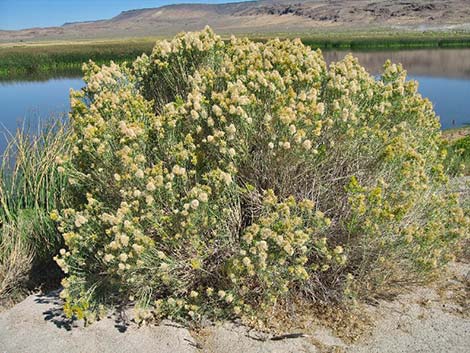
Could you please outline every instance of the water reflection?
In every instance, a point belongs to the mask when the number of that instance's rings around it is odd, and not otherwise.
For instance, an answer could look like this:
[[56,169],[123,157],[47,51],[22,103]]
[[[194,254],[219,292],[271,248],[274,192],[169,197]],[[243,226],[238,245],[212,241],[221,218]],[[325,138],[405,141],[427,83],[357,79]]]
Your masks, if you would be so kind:
[[12,73],[7,76],[0,76],[0,85],[10,83],[15,83],[23,81],[32,82],[43,82],[48,81],[52,79],[63,79],[80,78],[82,75],[82,70],[79,68],[68,68],[64,69],[52,70],[45,72],[18,72]]

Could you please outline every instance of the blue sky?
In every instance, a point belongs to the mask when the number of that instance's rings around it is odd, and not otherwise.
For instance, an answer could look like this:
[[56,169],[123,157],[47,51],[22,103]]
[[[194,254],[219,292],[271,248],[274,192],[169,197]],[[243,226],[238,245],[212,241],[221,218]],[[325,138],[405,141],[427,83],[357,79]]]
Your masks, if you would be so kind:
[[0,0],[0,29],[10,29],[8,30],[36,27],[59,26],[66,22],[93,20],[110,18],[125,10],[154,7],[170,4],[181,3],[221,3],[242,1],[244,0],[145,0]]

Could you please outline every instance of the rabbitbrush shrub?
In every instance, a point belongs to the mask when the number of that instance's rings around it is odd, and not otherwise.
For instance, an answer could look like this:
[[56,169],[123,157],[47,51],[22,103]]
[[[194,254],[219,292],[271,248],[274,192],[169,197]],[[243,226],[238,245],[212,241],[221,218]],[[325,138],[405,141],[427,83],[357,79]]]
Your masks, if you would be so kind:
[[179,320],[238,316],[247,320],[265,316],[269,307],[294,299],[332,301],[375,290],[386,284],[419,278],[452,259],[454,247],[469,225],[455,196],[445,192],[439,124],[430,102],[417,93],[417,82],[405,80],[403,68],[386,62],[383,74],[376,80],[351,55],[327,67],[321,53],[303,45],[299,40],[271,40],[263,44],[235,38],[225,43],[208,28],[202,32],[179,34],[173,41],[158,41],[150,57],[143,55],[131,65],[97,66],[91,62],[85,66],[85,89],[72,93],[73,150],[60,167],[68,174],[76,207],[53,213],[67,246],[56,259],[67,276],[63,283],[66,314],[90,318],[107,307],[136,302],[141,320],[167,317]]

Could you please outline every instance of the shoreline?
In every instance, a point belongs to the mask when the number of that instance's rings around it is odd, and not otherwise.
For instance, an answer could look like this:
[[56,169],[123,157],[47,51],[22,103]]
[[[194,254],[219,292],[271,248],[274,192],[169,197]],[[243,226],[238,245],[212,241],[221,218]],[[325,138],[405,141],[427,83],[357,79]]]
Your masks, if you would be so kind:
[[[164,38],[154,37],[142,37],[117,40],[106,39],[61,41],[43,42],[22,42],[0,43],[0,80],[14,79],[37,74],[46,74],[52,72],[59,74],[74,72],[80,74],[82,63],[90,59],[101,65],[113,60],[118,63],[132,60],[143,53],[150,53],[156,41]],[[337,50],[366,51],[366,52],[391,50],[396,51],[404,50],[435,49],[459,49],[470,48],[470,32],[387,32],[365,33],[360,32],[346,33],[331,32],[314,35],[305,35],[305,33],[275,33],[267,35],[255,34],[245,34],[250,38],[257,41],[265,41],[276,37],[284,39],[300,38],[305,45],[326,51]],[[227,41],[229,36],[221,36]]]

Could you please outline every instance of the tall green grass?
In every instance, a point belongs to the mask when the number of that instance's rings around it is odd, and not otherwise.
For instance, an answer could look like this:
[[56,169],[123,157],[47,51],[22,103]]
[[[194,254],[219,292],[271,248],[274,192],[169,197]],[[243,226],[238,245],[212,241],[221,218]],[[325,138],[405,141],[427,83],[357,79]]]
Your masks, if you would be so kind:
[[470,176],[470,135],[462,138],[457,139],[448,143],[447,152],[447,168],[448,172],[451,176],[458,175],[463,175]]
[[61,238],[49,216],[50,211],[63,206],[67,203],[63,192],[66,185],[66,179],[63,175],[58,173],[56,157],[68,151],[69,145],[67,141],[69,134],[67,126],[58,121],[44,126],[36,131],[31,130],[24,127],[7,136],[9,142],[3,154],[0,171],[0,301],[29,282],[35,285],[49,275],[47,268],[51,263],[52,256],[56,253],[61,245]]
[[470,34],[466,35],[452,36],[445,35],[407,34],[399,35],[379,35],[375,36],[369,35],[358,35],[342,36],[334,35],[322,37],[318,37],[302,38],[303,43],[312,47],[318,47],[322,49],[342,49],[361,50],[408,49],[433,48],[466,48],[470,47]]
[[145,52],[150,52],[154,43],[153,41],[141,41],[135,42],[99,43],[60,45],[22,46],[0,49],[0,80],[28,78],[38,76],[42,73],[55,74],[59,75],[68,74],[80,75],[82,63],[92,60],[99,64],[103,64],[108,63],[112,60],[116,62],[122,62],[128,60],[133,60],[138,56]]

